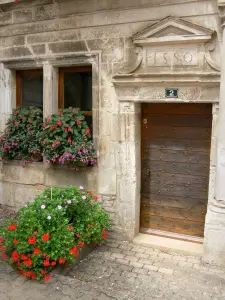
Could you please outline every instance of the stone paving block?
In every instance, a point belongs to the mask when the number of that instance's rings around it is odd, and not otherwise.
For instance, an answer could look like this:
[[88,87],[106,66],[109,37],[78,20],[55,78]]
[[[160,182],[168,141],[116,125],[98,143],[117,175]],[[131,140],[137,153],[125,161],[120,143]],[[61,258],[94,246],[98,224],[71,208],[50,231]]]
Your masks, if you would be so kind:
[[117,248],[120,246],[118,243],[109,243],[108,241],[107,245],[108,247]]
[[[138,261],[140,263],[146,264],[150,264],[151,260],[149,259],[140,258]],[[154,261],[154,260],[153,259],[153,261]]]
[[145,264],[144,266],[143,264],[143,268],[151,271],[156,271],[157,272],[159,268],[157,266]]
[[149,254],[141,253],[136,253],[135,256],[139,258],[144,258],[145,259],[149,258]]
[[179,264],[178,265],[182,266],[180,267],[188,268],[192,268],[193,266],[193,264],[189,262],[185,262],[181,261],[177,263]]
[[120,245],[119,244],[119,248],[125,250],[131,250],[132,246],[126,245],[122,245],[124,244]]
[[120,253],[112,253],[112,255],[111,256],[115,258],[123,259],[124,257],[124,255]]
[[132,272],[140,274],[144,274],[144,275],[148,273],[148,270],[146,269],[137,268],[133,268]]
[[197,258],[188,258],[187,261],[188,262],[195,264],[196,262],[196,264],[200,263],[200,257],[199,259]]
[[181,261],[187,261],[187,257],[183,256],[174,255],[176,256],[172,256],[173,261],[174,260]]
[[138,262],[130,262],[130,265],[136,268],[142,268],[143,266],[143,264]]
[[130,250],[134,252],[144,253],[146,249],[141,247],[134,247]]
[[116,260],[119,264],[128,265],[129,265],[130,261],[125,259],[118,259]]
[[131,261],[136,262],[140,259],[134,256],[125,256],[125,259]]
[[124,254],[126,256],[132,256],[133,254],[133,252],[131,251],[125,250],[121,250],[120,254],[121,253]]
[[158,271],[159,272],[166,274],[171,275],[175,272],[174,271],[173,269],[163,268],[159,268]]

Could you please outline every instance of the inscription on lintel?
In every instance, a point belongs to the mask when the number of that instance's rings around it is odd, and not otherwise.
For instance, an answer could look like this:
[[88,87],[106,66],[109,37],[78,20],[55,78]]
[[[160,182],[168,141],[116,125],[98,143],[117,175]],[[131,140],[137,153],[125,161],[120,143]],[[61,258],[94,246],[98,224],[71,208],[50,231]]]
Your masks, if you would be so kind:
[[146,65],[149,66],[157,66],[161,67],[166,66],[195,66],[198,64],[197,51],[184,51],[186,50],[172,51],[167,52],[165,51],[154,51],[146,49]]

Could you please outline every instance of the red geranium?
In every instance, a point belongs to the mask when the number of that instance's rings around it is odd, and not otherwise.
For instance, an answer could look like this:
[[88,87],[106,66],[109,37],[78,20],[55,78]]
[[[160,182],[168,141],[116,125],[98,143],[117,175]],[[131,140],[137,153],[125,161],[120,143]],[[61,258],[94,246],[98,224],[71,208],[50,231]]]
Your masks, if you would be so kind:
[[46,274],[46,271],[45,270],[41,270],[40,273],[44,275]]
[[78,244],[78,245],[80,248],[84,247],[84,242],[83,241],[79,241]]
[[77,247],[75,245],[73,248],[69,250],[69,253],[73,255],[76,254],[77,250]]
[[59,258],[59,264],[65,264],[66,260],[65,258]]
[[44,266],[46,267],[50,266],[50,264],[49,259],[47,259],[43,261]]
[[46,281],[50,280],[51,276],[48,274],[44,276],[44,280]]
[[28,259],[24,261],[24,265],[28,266],[29,268],[32,264],[33,263],[31,259]]
[[50,239],[50,235],[47,233],[46,233],[42,235],[42,241],[46,242],[47,241]]
[[57,265],[56,264],[56,262],[54,261],[50,264],[53,266]]
[[11,232],[12,231],[16,230],[17,227],[16,224],[12,224],[8,226],[8,228]]
[[104,229],[102,231],[102,238],[105,239],[107,238],[108,231]]
[[4,241],[3,237],[0,237],[0,243],[3,243]]
[[2,254],[2,258],[6,260],[7,259],[7,255],[3,252]]
[[73,230],[73,226],[68,226],[68,230],[70,231]]
[[41,253],[41,250],[37,248],[35,248],[33,254],[37,255]]
[[16,239],[14,239],[13,242],[15,244],[19,244],[19,241]]
[[0,247],[0,251],[5,251],[6,249],[6,247],[3,247],[1,244]]
[[29,259],[27,255],[22,254],[21,258],[22,260],[26,260]]
[[94,200],[97,201],[98,201],[98,196],[94,196]]
[[34,236],[30,237],[28,239],[28,244],[32,245],[36,244],[36,237]]

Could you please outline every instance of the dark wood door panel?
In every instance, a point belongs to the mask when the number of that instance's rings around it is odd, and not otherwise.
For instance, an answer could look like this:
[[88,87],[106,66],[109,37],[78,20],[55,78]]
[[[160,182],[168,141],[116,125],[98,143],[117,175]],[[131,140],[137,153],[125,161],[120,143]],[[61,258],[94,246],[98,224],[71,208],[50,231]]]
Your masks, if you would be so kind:
[[142,124],[142,152],[141,219],[141,227],[147,227],[164,231],[169,231],[188,235],[203,236],[204,230],[204,226],[208,195],[209,169],[211,139],[212,109],[211,104],[200,105],[190,104],[186,105],[180,104],[172,104],[160,105],[154,104],[152,105],[144,105],[144,111],[143,118],[146,119]]
[[142,172],[146,173],[150,171],[150,172],[167,173],[172,172],[172,174],[187,174],[196,176],[201,175],[205,177],[208,177],[209,171],[209,166],[208,164],[188,163],[171,162],[143,160],[141,164],[145,167],[143,169],[142,167]]
[[199,115],[166,115],[168,114],[156,115],[152,114],[152,115],[148,114],[147,116],[146,114],[142,117],[147,120],[148,127],[151,128],[151,125],[158,126],[188,127],[209,128],[210,128],[212,121],[212,117],[209,115],[204,115],[200,117]]
[[180,163],[201,164],[209,165],[210,151],[206,149],[207,152],[201,152],[188,150],[184,150],[178,151],[167,149],[155,149],[147,148],[143,150],[143,158],[145,161],[141,162],[145,165],[146,161],[152,162],[154,161],[175,162]]
[[[150,171],[148,177],[145,177],[147,182],[150,181],[150,182],[155,184],[156,185],[173,185],[175,184],[179,186],[195,186],[204,188],[208,188],[208,183],[205,178],[206,177],[200,176],[189,175],[179,174],[164,173],[158,172],[154,172]],[[148,169],[143,168],[142,170],[143,174],[143,178],[145,176],[145,172],[148,172]]]
[[196,236],[203,237],[204,233],[204,222],[198,222],[185,220],[168,218],[164,217],[150,216],[141,214],[141,221],[140,226],[142,227],[146,227],[158,230],[165,231],[173,232],[182,234]]
[[147,193],[150,194],[150,193],[155,194],[161,194],[171,196],[185,197],[188,198],[207,199],[208,197],[208,189],[206,188],[202,188],[198,186],[179,186],[175,184],[171,185],[163,184],[149,183],[147,182],[149,181],[145,181],[145,184],[142,185],[142,189],[141,192],[145,194]]
[[143,104],[143,113],[158,114],[176,114],[183,115],[181,114],[193,115],[204,115],[202,114],[212,115],[212,105],[210,104],[205,103],[199,104],[184,103],[180,104],[179,103],[173,104],[168,104],[164,103],[162,104],[156,103],[158,104],[151,103],[153,104]]
[[196,151],[199,152],[209,152],[209,150],[211,142],[210,140],[199,140],[179,139],[159,138],[151,138],[153,139],[148,139],[143,141],[143,145],[145,149],[168,149],[176,151],[183,150],[190,150],[194,152]]
[[197,208],[202,211],[205,210],[206,206],[206,201],[203,199],[194,198],[186,197],[180,197],[164,195],[156,194],[142,194],[142,204],[147,206],[154,205],[169,207],[181,208],[185,209],[192,210]]
[[211,130],[207,128],[186,127],[181,127],[163,126],[145,125],[147,126],[143,126],[143,134],[145,137],[145,139],[152,138],[169,138],[174,139],[172,138],[179,139],[190,139],[203,140],[208,139],[211,135]]
[[151,216],[165,217],[175,219],[189,220],[190,221],[192,220],[198,222],[202,222],[202,224],[205,220],[206,209],[205,208],[201,210],[197,205],[197,209],[193,209],[181,208],[173,207],[162,205],[147,205],[142,203],[141,208],[141,214]]

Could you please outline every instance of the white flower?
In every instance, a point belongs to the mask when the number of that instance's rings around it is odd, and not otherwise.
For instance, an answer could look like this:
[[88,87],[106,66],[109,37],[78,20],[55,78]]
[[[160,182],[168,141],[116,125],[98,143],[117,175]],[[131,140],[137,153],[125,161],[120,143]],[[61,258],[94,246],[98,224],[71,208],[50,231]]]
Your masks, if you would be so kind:
[[24,207],[27,207],[27,205],[24,205]]
[[62,206],[60,205],[57,206],[58,209],[62,209]]
[[67,203],[70,204],[73,202],[71,200],[67,200]]
[[48,216],[47,219],[50,220],[51,220],[51,216]]
[[79,190],[83,190],[84,189],[83,186],[78,187],[81,189]]
[[41,209],[45,209],[46,206],[45,205],[41,205]]
[[82,196],[82,199],[85,200],[86,198],[86,196]]

